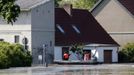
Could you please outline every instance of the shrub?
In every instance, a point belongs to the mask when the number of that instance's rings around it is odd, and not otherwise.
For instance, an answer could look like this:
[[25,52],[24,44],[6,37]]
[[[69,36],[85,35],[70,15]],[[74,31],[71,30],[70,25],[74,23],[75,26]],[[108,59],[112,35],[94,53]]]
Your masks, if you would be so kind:
[[119,52],[119,62],[134,62],[134,43],[129,43],[125,45],[124,48],[120,51]]
[[32,58],[30,52],[26,50],[24,50],[23,46],[19,44],[12,44],[5,42],[0,42],[0,68],[16,67],[29,66],[31,66]]
[[7,54],[8,50],[8,47],[6,47],[10,44],[6,42],[0,42],[0,68],[8,68],[11,62],[10,62]]

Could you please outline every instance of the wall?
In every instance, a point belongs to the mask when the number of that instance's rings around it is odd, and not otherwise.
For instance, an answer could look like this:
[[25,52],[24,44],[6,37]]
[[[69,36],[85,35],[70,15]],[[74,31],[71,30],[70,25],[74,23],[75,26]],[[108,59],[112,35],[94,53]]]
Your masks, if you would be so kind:
[[[37,64],[39,63],[38,59],[38,55],[39,53],[37,52],[41,51],[41,49],[43,45],[43,44],[47,44],[48,45],[47,48],[48,46],[47,51],[47,56],[46,56],[48,60],[47,61],[48,63],[52,63],[53,62],[53,58],[54,52],[53,53],[54,47],[54,26],[55,28],[54,23],[54,2],[55,1],[51,0],[50,1],[36,7],[37,8],[32,9],[32,21],[31,19],[32,23],[32,47],[33,53],[32,51],[33,57],[33,64]],[[45,59],[45,57],[42,58]],[[50,45],[51,43],[51,47]]]
[[62,60],[62,47],[54,47],[54,60]]
[[30,11],[25,12],[27,11],[23,12],[22,11],[17,19],[17,20],[12,26],[11,24],[7,24],[6,21],[1,18],[0,19],[0,39],[5,39],[3,40],[9,42],[14,43],[14,37],[15,35],[19,35],[20,37],[20,41],[19,39],[20,42],[18,43],[22,44],[22,39],[25,37],[27,37],[29,42],[28,41],[29,49],[30,51],[31,49],[31,15]]
[[112,50],[112,62],[118,62],[118,50],[117,49],[119,48],[115,47],[99,47],[97,48],[96,48],[99,54],[98,53],[99,57],[98,62],[104,62],[104,50]]
[[[134,18],[132,14],[129,14],[131,13],[116,0],[104,0],[92,13],[95,17],[97,20],[102,26],[114,39],[116,41],[122,46],[127,43],[131,41],[133,41],[134,43],[134,40],[133,39],[129,39],[131,38],[129,37],[134,38]],[[124,39],[125,38],[127,39]]]
[[[86,47],[88,46],[84,47],[84,49],[92,50],[91,51],[91,57],[92,55],[93,57],[94,53],[97,58],[97,62],[104,62],[104,50],[112,50],[112,62],[118,62],[118,47]],[[55,57],[54,55],[54,60],[62,60],[62,47],[55,47],[54,51]]]

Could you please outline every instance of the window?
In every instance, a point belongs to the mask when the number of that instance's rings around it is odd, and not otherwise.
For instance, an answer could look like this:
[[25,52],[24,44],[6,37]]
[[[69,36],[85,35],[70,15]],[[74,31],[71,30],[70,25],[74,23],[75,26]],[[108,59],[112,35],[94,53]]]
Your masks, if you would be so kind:
[[80,34],[80,32],[78,28],[74,25],[72,25],[73,29],[77,32],[76,33]]
[[64,34],[65,33],[61,26],[58,24],[56,25],[57,27],[60,31],[60,32]]
[[52,47],[52,41],[50,41],[50,47]]
[[4,41],[4,39],[0,39],[0,41]]
[[84,61],[90,60],[91,58],[91,50],[85,49],[83,50],[83,54],[84,52],[83,57]]
[[15,35],[14,39],[15,41],[13,42],[18,43],[19,43],[19,35]]

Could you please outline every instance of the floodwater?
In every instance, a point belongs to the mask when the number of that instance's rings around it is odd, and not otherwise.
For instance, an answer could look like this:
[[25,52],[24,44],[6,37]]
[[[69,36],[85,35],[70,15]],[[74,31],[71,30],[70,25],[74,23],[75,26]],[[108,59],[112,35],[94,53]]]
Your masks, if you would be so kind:
[[72,66],[64,65],[60,65],[62,66],[52,66],[45,68],[47,67],[37,67],[21,68],[15,68],[0,70],[0,75],[134,75],[134,66],[132,65],[86,65],[82,66],[78,65]]

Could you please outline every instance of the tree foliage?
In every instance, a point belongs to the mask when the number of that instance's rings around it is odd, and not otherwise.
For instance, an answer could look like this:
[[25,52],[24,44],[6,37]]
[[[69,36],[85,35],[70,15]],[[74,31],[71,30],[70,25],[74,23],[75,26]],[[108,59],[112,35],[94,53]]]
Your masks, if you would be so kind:
[[18,16],[19,16],[20,11],[20,7],[16,4],[15,3],[16,0],[0,0],[0,16],[7,21],[8,25],[9,23],[14,24],[12,23],[16,21]]
[[59,2],[63,0],[55,0],[55,7],[59,7]]
[[63,0],[58,2],[60,3],[58,4],[62,5],[66,3],[68,3],[72,4],[74,8],[85,9],[91,9],[93,6],[98,0]]
[[125,45],[124,48],[120,51],[119,52],[119,62],[134,62],[134,43],[129,43]]
[[72,51],[73,53],[77,52],[75,53],[83,54],[83,49],[84,45],[82,44],[74,44],[73,46],[72,44],[70,51]]

